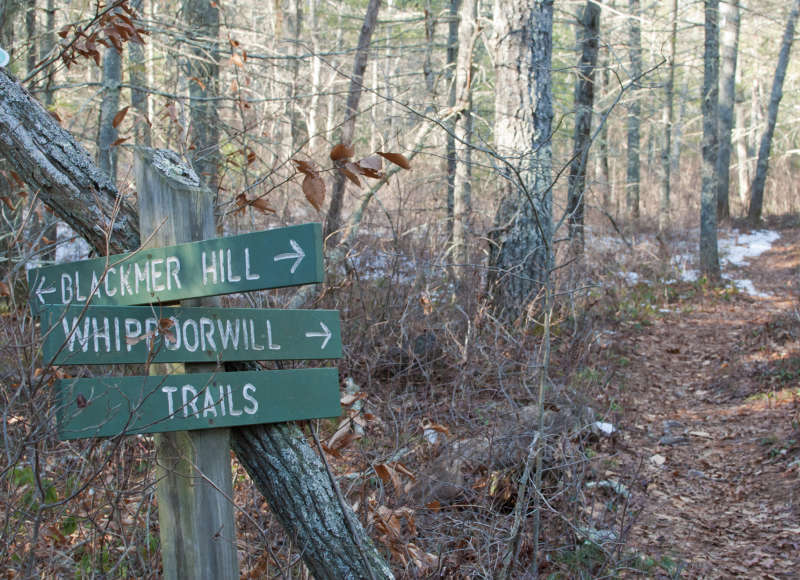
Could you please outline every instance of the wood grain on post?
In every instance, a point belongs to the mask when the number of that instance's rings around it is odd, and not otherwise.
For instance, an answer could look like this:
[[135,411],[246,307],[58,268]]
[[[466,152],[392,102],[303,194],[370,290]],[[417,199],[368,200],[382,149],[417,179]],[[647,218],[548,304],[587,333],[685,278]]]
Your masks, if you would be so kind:
[[[157,494],[164,579],[207,579],[223,580],[239,578],[232,496],[232,478],[230,460],[230,429],[213,429],[205,431],[182,431],[155,435],[158,466]],[[140,230],[143,239],[148,240],[146,247],[159,247],[215,237],[212,193],[203,186],[195,173],[172,151],[145,149],[136,154],[135,174],[138,193]],[[179,374],[185,372],[215,372],[216,364],[196,363],[190,364],[151,365],[151,374]],[[215,305],[214,298],[183,302],[190,306]]]

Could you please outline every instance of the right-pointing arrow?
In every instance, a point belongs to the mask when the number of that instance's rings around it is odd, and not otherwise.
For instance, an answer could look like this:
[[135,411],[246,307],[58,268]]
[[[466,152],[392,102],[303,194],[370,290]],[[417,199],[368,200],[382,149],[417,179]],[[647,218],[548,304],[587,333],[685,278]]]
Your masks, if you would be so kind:
[[327,344],[332,336],[332,334],[326,325],[322,322],[319,322],[320,325],[323,331],[324,332],[306,332],[305,336],[309,338],[318,337],[324,337],[323,341],[320,348],[324,349]]
[[292,253],[285,253],[274,256],[273,260],[276,262],[286,260],[295,260],[290,270],[290,274],[294,274],[300,264],[305,256],[305,253],[299,243],[290,238],[289,242],[294,252]]

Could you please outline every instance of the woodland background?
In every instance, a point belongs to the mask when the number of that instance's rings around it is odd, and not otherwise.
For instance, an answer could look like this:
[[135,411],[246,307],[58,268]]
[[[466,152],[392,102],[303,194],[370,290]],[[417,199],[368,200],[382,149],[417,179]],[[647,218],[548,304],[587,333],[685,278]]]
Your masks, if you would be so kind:
[[[714,2],[555,2],[552,9],[552,126],[532,142],[552,151],[552,179],[533,193],[552,196],[552,227],[545,240],[522,250],[549,253],[533,291],[498,300],[507,273],[496,260],[512,155],[499,148],[498,97],[513,88],[499,77],[498,21],[546,9],[549,2],[369,2],[309,1],[235,2],[133,0],[110,3],[0,0],[0,45],[12,55],[7,70],[88,150],[134,206],[133,155],[138,146],[176,150],[217,195],[218,232],[225,235],[312,221],[326,222],[329,261],[325,286],[226,299],[230,305],[327,307],[341,309],[346,356],[340,363],[347,417],[315,424],[340,485],[371,537],[400,576],[518,577],[525,568],[569,577],[632,570],[645,574],[681,572],[677,563],[625,548],[632,514],[609,499],[599,515],[583,490],[588,479],[608,489],[592,460],[614,454],[604,430],[618,412],[602,392],[613,372],[589,363],[604,340],[601,321],[642,322],[641,296],[631,299],[631,255],[657,277],[678,266],[670,260],[689,239],[696,254],[703,182],[704,96],[708,97],[708,17]],[[90,250],[43,205],[7,160],[1,160],[0,179],[3,243],[2,456],[3,543],[0,560],[8,576],[144,577],[158,575],[160,561],[151,441],[145,437],[65,443],[56,440],[47,382],[55,377],[105,371],[44,367],[37,353],[37,330],[25,307],[25,265],[80,259]],[[726,175],[729,210],[714,193],[715,224],[759,225],[760,215],[747,217],[761,139],[768,125],[771,90],[787,25],[797,18],[798,1],[720,3],[720,73],[736,54],[731,114],[731,156]],[[282,531],[239,464],[235,481],[241,569],[250,577],[304,575],[301,551]],[[770,152],[763,202],[763,217],[794,215],[798,210],[800,63],[789,60]],[[578,65],[588,37],[598,42],[588,154],[575,149],[576,124],[582,117],[578,86],[589,77]],[[570,197],[571,164],[585,156],[586,185]],[[703,265],[705,276],[691,283],[698,292],[730,291]],[[598,33],[586,26],[589,10],[597,11]],[[586,207],[582,227],[571,199]]]

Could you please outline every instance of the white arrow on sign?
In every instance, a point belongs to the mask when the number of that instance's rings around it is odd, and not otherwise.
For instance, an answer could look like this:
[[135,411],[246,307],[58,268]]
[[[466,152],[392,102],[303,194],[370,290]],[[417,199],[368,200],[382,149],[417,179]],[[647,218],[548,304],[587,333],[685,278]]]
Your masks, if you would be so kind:
[[42,276],[38,285],[35,291],[36,296],[37,296],[42,304],[46,303],[42,295],[44,294],[48,294],[56,292],[56,287],[42,288],[46,281],[46,277]]
[[305,336],[309,338],[318,337],[324,337],[323,341],[320,348],[323,350],[332,336],[332,334],[327,326],[322,322],[320,322],[320,325],[323,331],[324,332],[306,332]]
[[295,261],[290,270],[290,274],[294,274],[306,254],[295,240],[291,239],[289,241],[294,253],[285,253],[274,256],[274,261],[295,260]]

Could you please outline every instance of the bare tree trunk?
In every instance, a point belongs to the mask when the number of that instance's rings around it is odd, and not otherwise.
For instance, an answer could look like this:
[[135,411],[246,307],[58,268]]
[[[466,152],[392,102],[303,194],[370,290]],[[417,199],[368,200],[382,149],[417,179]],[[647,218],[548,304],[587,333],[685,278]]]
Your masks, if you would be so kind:
[[37,44],[34,40],[36,36],[36,0],[28,0],[28,4],[25,16],[25,27],[28,40],[26,59],[26,69],[29,75],[33,71],[38,60],[37,49]]
[[[265,495],[287,533],[293,539],[307,566],[317,578],[392,578],[391,572],[346,503],[340,502],[319,456],[313,452],[299,428],[292,424],[267,424],[232,430],[232,445],[257,486]],[[124,200],[106,175],[93,164],[87,152],[34,100],[5,71],[0,68],[0,154],[10,159],[19,174],[33,188],[40,190],[41,199],[101,254],[131,251],[140,246],[138,222],[135,212],[128,202]]]
[[[448,39],[447,43],[445,79],[447,80],[448,92],[448,108],[456,108],[456,94],[455,71],[458,54],[458,44],[459,12],[460,0],[449,0],[449,6]],[[455,116],[446,122],[447,133],[446,140],[447,193],[447,237],[449,245],[453,243],[454,210],[456,159],[455,128]]]
[[719,219],[727,219],[730,215],[729,191],[730,185],[730,165],[732,142],[732,135],[734,116],[736,71],[739,35],[739,0],[727,0],[720,3],[720,76],[718,122],[719,153],[717,159],[717,210]]
[[[46,9],[45,30],[41,38],[41,43],[40,54],[41,58],[47,58],[55,48],[56,44],[55,17],[55,0],[46,0]],[[44,87],[44,104],[47,109],[53,104],[53,96],[52,85],[54,78],[54,66],[47,69]]]
[[568,201],[569,227],[573,250],[577,253],[582,253],[584,244],[584,216],[586,171],[589,149],[591,145],[591,133],[595,83],[594,79],[598,53],[598,40],[600,20],[600,6],[591,0],[588,0],[579,19],[578,41],[582,51],[578,67],[578,77],[576,81],[574,102],[575,110],[575,123],[573,141],[573,155],[570,167],[568,186]]
[[464,265],[469,263],[469,246],[468,237],[471,208],[471,186],[472,172],[471,145],[473,126],[472,105],[473,50],[477,35],[477,2],[473,0],[461,0],[458,42],[459,47],[455,77],[456,106],[460,111],[456,114],[454,133],[456,166],[454,178],[452,260],[455,265],[454,272],[457,285],[462,289],[467,278]]
[[672,0],[672,18],[670,44],[670,58],[668,76],[665,88],[665,95],[666,105],[663,112],[664,122],[664,144],[661,156],[662,173],[661,186],[661,193],[658,225],[659,231],[663,231],[669,226],[671,206],[671,172],[672,134],[675,114],[674,109],[674,90],[677,31],[678,0]]
[[772,86],[767,117],[767,125],[761,140],[756,168],[756,172],[751,189],[751,199],[748,214],[749,221],[754,225],[758,224],[761,219],[764,189],[767,175],[772,138],[777,120],[779,106],[782,96],[782,88],[788,66],[793,38],[797,19],[800,12],[800,0],[794,0],[784,34]]
[[[345,111],[345,117],[341,127],[341,142],[347,145],[351,145],[354,137],[355,126],[362,89],[364,73],[366,68],[371,38],[376,26],[381,0],[369,0],[359,37]],[[341,226],[341,213],[346,180],[344,173],[337,171],[334,175],[330,202],[324,232],[330,243],[335,243]]]
[[312,67],[311,78],[311,94],[306,123],[308,129],[309,139],[309,148],[312,155],[315,154],[319,146],[320,139],[318,133],[320,109],[320,96],[322,81],[322,60],[319,56],[319,20],[317,12],[318,6],[318,0],[309,0],[308,8],[311,33],[311,45],[313,54],[311,66]]
[[[736,147],[737,161],[738,193],[739,202],[743,212],[747,207],[747,199],[751,177],[750,166],[751,152],[748,141],[748,128],[746,118],[745,97],[741,93],[737,98],[735,109],[735,125],[737,129]],[[741,66],[737,70],[737,85],[741,80]]]
[[702,273],[715,282],[720,279],[720,269],[718,253],[717,234],[716,196],[717,186],[715,178],[716,173],[717,137],[718,133],[717,110],[719,82],[718,73],[719,56],[718,43],[718,10],[719,0],[704,0],[705,29],[704,75],[702,109],[703,115],[702,164],[701,219],[700,246],[700,263]]
[[190,100],[190,127],[191,143],[194,147],[192,159],[193,167],[206,186],[216,195],[218,191],[218,173],[220,160],[219,143],[219,130],[220,122],[216,98],[219,94],[219,54],[218,41],[220,21],[218,4],[212,0],[183,0],[182,7],[183,18],[187,28],[187,35],[191,43],[188,51],[191,56],[185,60],[185,77],[188,83]]
[[[637,92],[633,90],[631,100],[628,106],[627,129],[627,166],[626,189],[626,205],[629,216],[637,220],[640,216],[640,140],[641,106]],[[640,0],[629,0],[629,45],[630,75],[637,83],[642,71],[641,28],[639,19],[640,15]]]
[[542,289],[552,266],[552,174],[551,131],[553,111],[551,69],[552,45],[553,0],[527,0],[516,2],[496,0],[494,6],[494,26],[496,85],[503,88],[495,93],[495,137],[496,161],[502,181],[501,186],[502,196],[491,235],[488,283],[495,307],[505,319],[516,319],[525,314],[530,304]]
[[[609,123],[606,117],[598,133],[598,154],[596,158],[596,165],[595,170],[597,178],[601,181],[602,191],[602,205],[605,212],[613,214],[612,199],[613,186],[612,181],[613,177],[610,171],[609,158],[608,127]],[[600,66],[601,70],[602,93],[605,94],[610,86],[610,74],[608,66],[608,59],[607,52],[603,52],[604,56]]]
[[119,109],[121,77],[122,73],[121,67],[122,55],[115,47],[111,46],[105,49],[103,59],[103,75],[102,79],[103,91],[98,128],[97,145],[97,153],[98,165],[110,178],[114,184],[117,179],[117,148],[114,143],[118,137],[118,130],[113,124],[114,118]]
[[[133,125],[135,144],[141,147],[149,147],[151,143],[150,121],[148,111],[147,76],[147,64],[145,60],[144,49],[142,45],[131,42],[127,44],[129,64],[130,97],[132,106],[136,114]],[[143,9],[143,0],[131,0],[130,5],[140,16]]]

